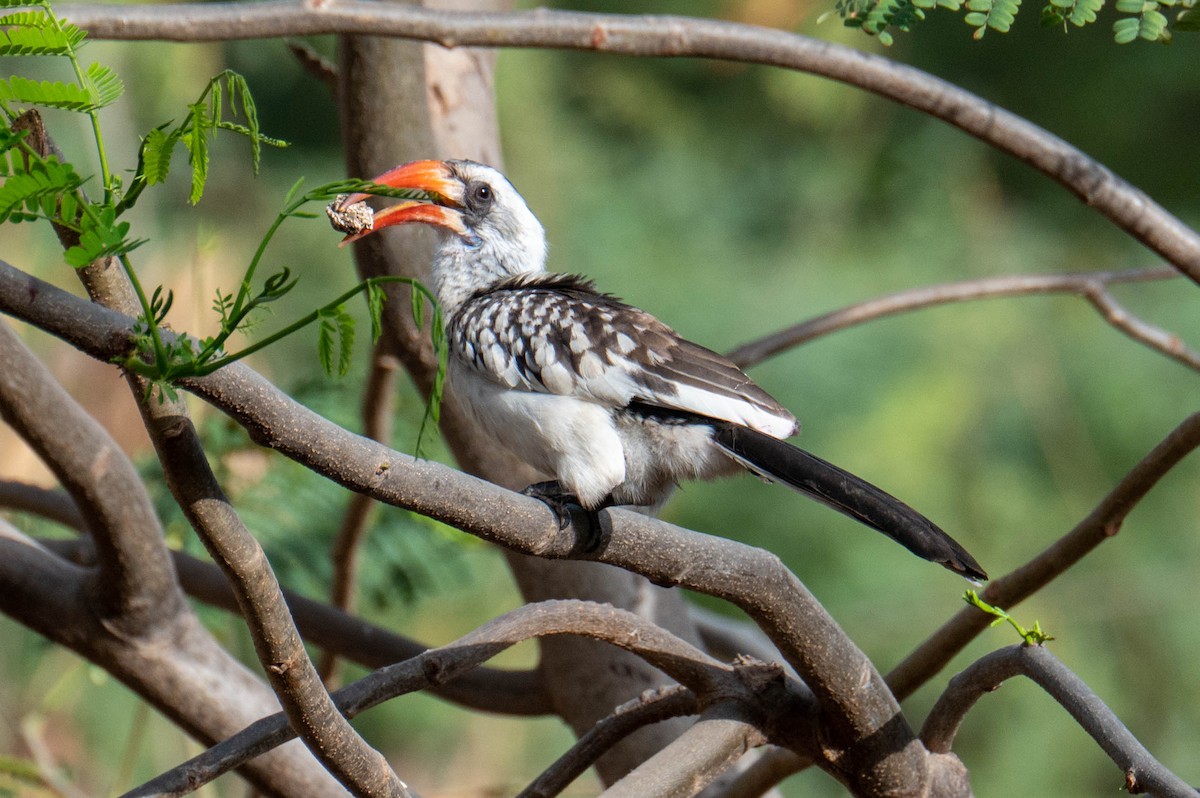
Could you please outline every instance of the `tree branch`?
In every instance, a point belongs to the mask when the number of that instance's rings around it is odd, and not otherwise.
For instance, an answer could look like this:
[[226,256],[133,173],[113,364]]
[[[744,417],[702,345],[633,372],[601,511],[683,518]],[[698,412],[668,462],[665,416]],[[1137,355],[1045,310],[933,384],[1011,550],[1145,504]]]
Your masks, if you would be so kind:
[[961,721],[981,696],[996,689],[1006,680],[1023,674],[1047,691],[1097,743],[1125,774],[1125,788],[1131,795],[1146,792],[1170,798],[1196,798],[1197,792],[1153,757],[1112,711],[1084,682],[1045,647],[1018,644],[990,653],[973,663],[953,678],[928,715],[920,737],[932,752],[949,752]]
[[551,798],[558,795],[618,741],[627,737],[633,732],[643,727],[669,718],[695,714],[699,710],[700,702],[695,694],[681,685],[669,685],[646,691],[638,697],[616,708],[611,715],[597,723],[594,727],[578,739],[576,743],[520,793],[516,798]]
[[[358,550],[362,543],[375,501],[365,494],[352,494],[332,549],[333,576],[330,591],[330,605],[352,613],[355,607]],[[362,413],[364,421],[363,433],[366,437],[386,445],[392,438],[394,400],[394,376],[400,362],[384,352],[382,340],[376,347],[372,357],[370,373],[364,392]],[[328,684],[336,678],[336,651],[326,650],[318,667],[322,680]]]
[[100,568],[93,596],[100,614],[132,636],[147,633],[184,610],[183,596],[177,585],[156,514],[134,468],[117,444],[95,420],[88,416],[6,324],[0,329],[0,414],[51,469],[77,506],[82,507],[97,549]]
[[0,507],[22,512],[26,512],[58,523],[82,533],[87,531],[86,522],[74,500],[64,491],[44,488],[39,486],[11,480],[0,480]]
[[[1126,517],[1166,473],[1200,444],[1200,412],[1188,417],[1135,466],[1088,515],[1069,532],[1024,565],[991,583],[979,595],[988,603],[1008,610],[1051,582],[1102,543],[1118,533]],[[940,670],[960,651],[992,622],[993,617],[973,607],[965,607],[949,620],[885,677],[898,698],[902,700]]]
[[737,23],[680,17],[589,14],[541,10],[505,13],[442,12],[415,6],[347,0],[317,4],[290,0],[251,3],[221,3],[120,6],[66,5],[57,10],[95,37],[132,40],[210,41],[337,33],[391,36],[436,42],[446,47],[531,47],[582,50],[656,57],[700,57],[770,65],[802,71],[840,81],[927,113],[1032,166],[1060,184],[1192,279],[1200,284],[1200,236],[1146,195],[1076,148],[1039,127],[952,84],[910,67],[836,44],[781,31]]
[[679,737],[603,793],[601,798],[690,798],[702,790],[748,750],[764,742],[764,737],[742,706],[732,701],[725,701],[708,708],[701,715],[700,719]]
[[1188,348],[1177,336],[1143,321],[1116,302],[1106,287],[1112,284],[1166,279],[1180,276],[1175,269],[1162,268],[1060,275],[1014,275],[948,283],[902,291],[853,304],[806,321],[738,347],[727,355],[738,365],[747,368],[787,349],[801,345],[819,337],[877,319],[939,305],[965,301],[1043,294],[1068,293],[1078,295],[1091,303],[1108,323],[1129,337],[1195,370],[1200,371],[1200,354]]

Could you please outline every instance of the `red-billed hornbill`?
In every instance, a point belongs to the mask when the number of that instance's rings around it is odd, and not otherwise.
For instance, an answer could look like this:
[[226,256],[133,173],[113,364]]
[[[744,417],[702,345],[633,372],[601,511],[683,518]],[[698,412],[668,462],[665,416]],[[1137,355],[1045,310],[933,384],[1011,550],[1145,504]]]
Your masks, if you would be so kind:
[[745,470],[781,482],[893,538],[912,552],[973,579],[987,579],[983,569],[966,550],[925,517],[873,485],[783,441],[797,432],[796,418],[725,357],[686,340],[651,315],[600,292],[585,278],[545,270],[546,242],[542,226],[510,182],[499,171],[477,162],[424,160],[402,165],[374,179],[377,184],[419,192],[426,199],[402,201],[374,214],[373,227],[361,218],[363,193],[340,199],[330,210],[334,221],[363,227],[345,238],[348,242],[387,226],[419,222],[445,231],[431,270],[435,292],[443,310],[450,349],[448,383],[479,424],[517,456],[554,480],[526,490],[547,502],[564,520],[564,502],[576,502],[592,513],[608,505],[660,505],[680,480],[714,478]]

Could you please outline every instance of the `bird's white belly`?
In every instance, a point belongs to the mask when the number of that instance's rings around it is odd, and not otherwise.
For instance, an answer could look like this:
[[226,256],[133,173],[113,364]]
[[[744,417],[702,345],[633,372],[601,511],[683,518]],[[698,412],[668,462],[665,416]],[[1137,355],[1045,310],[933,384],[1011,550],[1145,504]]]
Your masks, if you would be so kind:
[[449,375],[450,384],[457,397],[486,431],[523,461],[559,482],[578,497],[584,506],[598,506],[625,478],[625,453],[609,408],[577,397],[518,390],[499,385],[481,376],[452,358]]

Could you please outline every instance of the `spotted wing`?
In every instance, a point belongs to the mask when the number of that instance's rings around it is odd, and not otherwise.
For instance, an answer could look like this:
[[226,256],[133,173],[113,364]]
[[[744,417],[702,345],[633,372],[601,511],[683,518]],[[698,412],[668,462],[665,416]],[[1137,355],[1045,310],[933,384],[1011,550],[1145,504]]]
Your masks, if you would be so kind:
[[563,274],[514,278],[465,302],[450,322],[450,339],[455,355],[482,374],[510,388],[578,397],[621,408],[633,402],[742,424],[778,438],[788,437],[797,430],[794,417],[725,357],[686,340],[651,315],[598,292],[586,281]]

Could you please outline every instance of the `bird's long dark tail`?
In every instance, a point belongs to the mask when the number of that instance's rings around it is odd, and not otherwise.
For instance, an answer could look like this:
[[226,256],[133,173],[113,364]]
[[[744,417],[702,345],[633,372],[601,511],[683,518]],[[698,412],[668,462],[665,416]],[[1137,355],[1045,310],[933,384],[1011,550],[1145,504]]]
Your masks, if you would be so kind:
[[753,472],[770,480],[780,482],[888,536],[915,554],[972,579],[987,580],[987,575],[974,558],[958,543],[924,516],[894,497],[856,476],[786,442],[748,428],[730,423],[714,424],[714,441],[727,453]]

